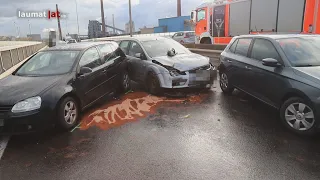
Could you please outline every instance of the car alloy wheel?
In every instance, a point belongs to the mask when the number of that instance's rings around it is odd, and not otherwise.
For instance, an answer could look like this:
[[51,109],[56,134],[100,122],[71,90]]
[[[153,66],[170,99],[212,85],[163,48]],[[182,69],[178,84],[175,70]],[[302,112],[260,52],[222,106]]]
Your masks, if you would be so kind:
[[74,102],[70,101],[69,101],[65,104],[64,111],[64,119],[67,124],[72,125],[74,124],[77,118],[77,108]]
[[285,119],[289,126],[296,130],[300,131],[304,131],[308,130],[313,127],[313,126],[315,122],[315,118],[313,110],[307,105],[301,102],[297,102],[299,103],[293,103],[288,106],[285,111]]
[[221,77],[220,80],[220,85],[223,90],[229,89],[228,88],[228,78],[226,74],[224,73],[222,73],[220,77]]

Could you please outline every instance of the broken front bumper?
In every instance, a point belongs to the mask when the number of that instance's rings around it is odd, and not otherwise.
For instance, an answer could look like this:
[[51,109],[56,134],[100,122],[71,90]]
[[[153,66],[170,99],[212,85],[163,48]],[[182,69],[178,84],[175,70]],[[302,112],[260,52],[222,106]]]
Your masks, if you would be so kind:
[[209,88],[213,85],[214,81],[217,77],[217,70],[214,65],[210,65],[210,68],[202,70],[201,69],[197,70],[193,70],[185,72],[185,75],[183,75],[173,76],[168,73],[163,74],[162,78],[159,78],[161,83],[161,87],[164,88]]

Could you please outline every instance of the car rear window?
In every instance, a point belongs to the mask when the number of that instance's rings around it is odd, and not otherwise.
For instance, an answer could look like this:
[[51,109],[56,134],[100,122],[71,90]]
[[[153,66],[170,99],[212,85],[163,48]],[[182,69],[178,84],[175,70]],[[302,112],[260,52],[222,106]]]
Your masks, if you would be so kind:
[[242,39],[238,39],[238,41],[235,51],[235,53],[240,55],[247,56],[248,52],[252,39],[244,38]]
[[195,33],[193,32],[189,32],[185,34],[187,34],[187,36],[195,36]]

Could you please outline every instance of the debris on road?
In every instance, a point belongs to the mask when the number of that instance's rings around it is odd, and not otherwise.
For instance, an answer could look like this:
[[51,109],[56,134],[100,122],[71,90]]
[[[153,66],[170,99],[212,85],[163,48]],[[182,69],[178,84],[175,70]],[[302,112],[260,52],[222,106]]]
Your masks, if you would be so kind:
[[183,118],[188,118],[192,115],[189,114],[182,117]]
[[135,91],[130,90],[128,91],[124,94],[132,93]]
[[79,124],[70,131],[71,133],[76,129],[80,128],[81,124],[80,122]]

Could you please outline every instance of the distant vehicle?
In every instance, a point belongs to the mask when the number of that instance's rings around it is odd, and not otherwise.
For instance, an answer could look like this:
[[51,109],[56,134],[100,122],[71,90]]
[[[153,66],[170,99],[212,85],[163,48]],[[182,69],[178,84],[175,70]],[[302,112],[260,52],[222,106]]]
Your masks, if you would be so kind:
[[179,32],[175,33],[172,37],[172,39],[176,40],[177,42],[184,43],[195,43],[195,32],[193,31],[185,31],[183,32]]
[[216,76],[216,69],[210,62],[209,58],[191,52],[179,43],[169,38],[159,37],[137,37],[133,38],[127,37],[129,38],[122,38],[119,42],[121,49],[124,51],[128,58],[128,70],[130,79],[139,83],[145,86],[151,94],[162,94],[164,89],[174,89],[194,87],[197,88],[210,89]]
[[117,91],[127,91],[130,86],[127,70],[126,56],[115,42],[111,42],[95,43],[92,42],[88,43],[80,43],[50,48],[39,52],[30,58],[13,73],[5,78],[0,80],[0,134],[15,134],[35,131],[56,124],[65,129],[69,129],[75,126],[79,119],[80,112],[93,104],[103,97],[114,93]]
[[280,118],[285,126],[294,132],[301,134],[314,134],[319,130],[320,124],[320,36],[312,35],[248,35],[234,38],[221,55],[221,63],[219,67],[220,79],[220,85],[223,92],[229,94],[233,92],[234,88],[241,90],[274,107],[280,111]]
[[78,42],[74,39],[69,39],[68,41],[67,39],[67,44],[76,43]]

